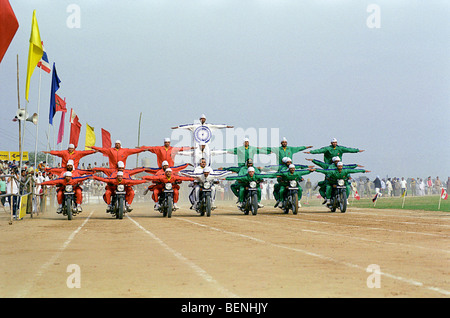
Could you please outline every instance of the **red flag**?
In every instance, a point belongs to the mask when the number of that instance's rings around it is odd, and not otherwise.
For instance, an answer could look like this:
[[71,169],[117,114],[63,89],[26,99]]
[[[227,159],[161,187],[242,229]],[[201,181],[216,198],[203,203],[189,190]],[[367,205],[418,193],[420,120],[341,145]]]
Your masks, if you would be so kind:
[[446,190],[443,188],[441,190],[441,198],[445,200],[449,199],[448,198],[448,195]]
[[360,200],[360,196],[357,191],[358,190],[355,190],[354,197],[355,198],[358,200]]
[[17,19],[11,6],[8,0],[0,0],[0,35],[1,33],[0,40],[0,62],[1,62],[15,34],[19,26]]
[[61,97],[58,96],[60,95],[55,94],[55,112],[60,111],[65,112],[67,111],[66,106],[66,102],[64,97],[64,101]]
[[[111,137],[110,133],[106,130],[102,128],[101,130],[102,134],[102,147],[105,148],[111,148],[112,144],[111,141]],[[108,156],[106,155],[104,154],[104,156]]]
[[65,126],[64,124],[65,116],[66,112],[64,110],[61,114],[61,119],[58,134],[57,144],[60,144],[62,142],[64,134],[64,130]]
[[71,125],[70,132],[70,139],[69,143],[72,144],[77,148],[79,137],[82,125],[79,122],[78,116],[77,116],[73,110],[74,109],[71,109],[70,120]]

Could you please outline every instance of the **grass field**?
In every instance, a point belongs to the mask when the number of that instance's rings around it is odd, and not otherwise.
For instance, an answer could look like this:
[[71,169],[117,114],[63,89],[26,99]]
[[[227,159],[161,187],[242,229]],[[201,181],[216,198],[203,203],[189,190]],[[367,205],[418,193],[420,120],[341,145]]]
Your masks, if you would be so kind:
[[355,200],[349,199],[350,207],[367,208],[392,209],[419,210],[432,211],[450,212],[450,200],[441,200],[439,211],[438,209],[440,196],[436,195],[430,196],[414,196],[416,197],[406,196],[404,204],[402,209],[403,197],[382,197],[378,199],[375,206],[371,198],[363,198],[359,200],[353,199]]

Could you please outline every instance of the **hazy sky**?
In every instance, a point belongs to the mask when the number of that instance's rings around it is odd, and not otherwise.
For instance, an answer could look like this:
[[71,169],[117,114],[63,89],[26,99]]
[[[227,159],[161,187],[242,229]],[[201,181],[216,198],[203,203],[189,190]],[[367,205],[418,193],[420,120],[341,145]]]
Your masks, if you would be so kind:
[[[234,130],[216,140],[215,147],[241,145],[240,131],[250,136],[251,144],[261,146],[277,146],[282,137],[286,137],[292,146],[313,145],[314,149],[329,145],[331,138],[337,138],[342,145],[364,149],[364,153],[344,155],[344,163],[359,163],[372,172],[368,175],[417,177],[436,176],[446,180],[450,173],[449,157],[450,115],[450,1],[370,1],[230,0],[54,1],[9,0],[19,22],[19,28],[0,66],[1,150],[18,151],[18,124],[11,121],[17,110],[16,56],[19,55],[21,107],[25,108],[25,81],[32,13],[35,8],[41,36],[51,64],[55,63],[62,84],[58,93],[79,116],[82,127],[78,149],[84,149],[86,123],[96,128],[97,146],[101,146],[101,127],[111,132],[113,142],[119,138],[125,148],[137,147],[139,116],[142,111],[140,145],[162,145],[164,137],[173,137],[172,145],[189,143],[190,139],[175,134],[169,127],[191,123],[205,113],[208,122],[234,125],[239,136],[231,140]],[[42,71],[38,151],[46,149],[51,75]],[[29,114],[37,112],[39,72],[36,68],[31,80]],[[34,124],[26,123],[25,149],[34,152],[36,131]],[[296,163],[306,163],[305,158],[323,159],[322,155],[300,154],[293,155]],[[67,148],[69,129],[67,113],[63,149]],[[103,161],[103,157],[97,153],[83,162]],[[58,131],[60,116],[58,112],[54,119],[54,132]],[[139,158],[149,158],[156,164],[155,155],[145,152]],[[127,162],[134,166],[137,156],[131,156]],[[53,149],[53,127],[50,140]]]

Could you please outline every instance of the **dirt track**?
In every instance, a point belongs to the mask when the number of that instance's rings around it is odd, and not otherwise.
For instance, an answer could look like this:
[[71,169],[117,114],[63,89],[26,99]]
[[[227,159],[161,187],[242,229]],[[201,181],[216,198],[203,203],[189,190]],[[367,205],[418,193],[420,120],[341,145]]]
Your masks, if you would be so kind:
[[[437,298],[450,296],[449,259],[450,251],[449,238],[450,214],[441,212],[382,210],[350,208],[346,214],[330,213],[323,207],[302,207],[299,215],[286,215],[268,205],[255,216],[245,216],[232,205],[218,207],[210,218],[201,217],[184,205],[170,219],[164,218],[147,205],[135,204],[132,212],[121,221],[111,218],[103,205],[85,205],[82,213],[70,221],[53,212],[8,224],[9,215],[0,211],[0,242],[1,246],[0,279],[0,297],[187,297],[238,298],[263,297],[414,297]],[[81,288],[68,288],[67,281],[71,273],[70,264],[79,265]],[[379,281],[375,273],[366,270],[373,264],[379,266]],[[371,283],[379,282],[379,288],[368,288],[368,277]]]

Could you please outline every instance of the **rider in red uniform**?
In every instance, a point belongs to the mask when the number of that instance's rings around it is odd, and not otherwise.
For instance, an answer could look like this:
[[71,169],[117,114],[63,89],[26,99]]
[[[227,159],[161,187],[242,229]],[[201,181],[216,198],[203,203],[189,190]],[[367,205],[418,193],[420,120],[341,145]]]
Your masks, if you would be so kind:
[[128,156],[139,153],[145,151],[145,149],[137,148],[133,149],[127,148],[123,148],[122,149],[120,140],[116,140],[114,148],[103,148],[92,146],[91,148],[109,157],[109,167],[112,168],[117,168],[118,161],[122,161],[125,167],[126,165],[126,161]]
[[111,209],[111,198],[112,194],[116,191],[118,185],[121,184],[125,185],[125,198],[127,211],[129,212],[132,210],[131,205],[134,198],[135,193],[132,186],[135,185],[147,182],[146,180],[132,179],[123,177],[123,171],[118,171],[116,177],[112,178],[104,178],[93,175],[93,179],[107,183],[105,194],[103,196],[104,201],[108,204],[107,211],[108,213]]
[[167,161],[169,165],[170,166],[174,166],[174,158],[178,152],[186,150],[194,149],[194,147],[174,147],[170,146],[170,139],[165,137],[164,142],[164,146],[142,146],[140,149],[146,150],[153,153],[157,155],[157,161],[158,167],[162,167],[162,165],[163,161]]
[[55,151],[43,151],[43,153],[48,153],[62,158],[62,159],[61,167],[66,167],[67,163],[69,160],[73,160],[75,170],[78,166],[78,164],[81,158],[88,155],[95,153],[95,151],[91,150],[86,150],[82,151],[76,150],[73,144],[69,144],[68,148],[67,150]]
[[155,209],[159,208],[158,200],[159,198],[159,193],[163,190],[165,183],[172,183],[172,188],[174,192],[173,200],[174,202],[174,208],[178,210],[178,206],[175,204],[178,202],[179,194],[179,190],[180,188],[178,184],[182,181],[192,181],[195,179],[191,177],[183,177],[172,173],[172,169],[168,167],[165,171],[164,175],[147,176],[143,176],[142,179],[157,182],[157,184],[153,189],[153,193],[152,198],[155,203]]
[[82,212],[81,204],[82,202],[82,191],[79,185],[81,182],[91,177],[91,175],[80,177],[73,178],[71,171],[66,171],[64,174],[64,178],[60,178],[43,182],[41,185],[54,185],[58,186],[57,195],[57,199],[59,206],[57,209],[57,213],[61,212],[64,195],[65,185],[72,185],[74,190],[76,199],[77,207],[78,212]]

